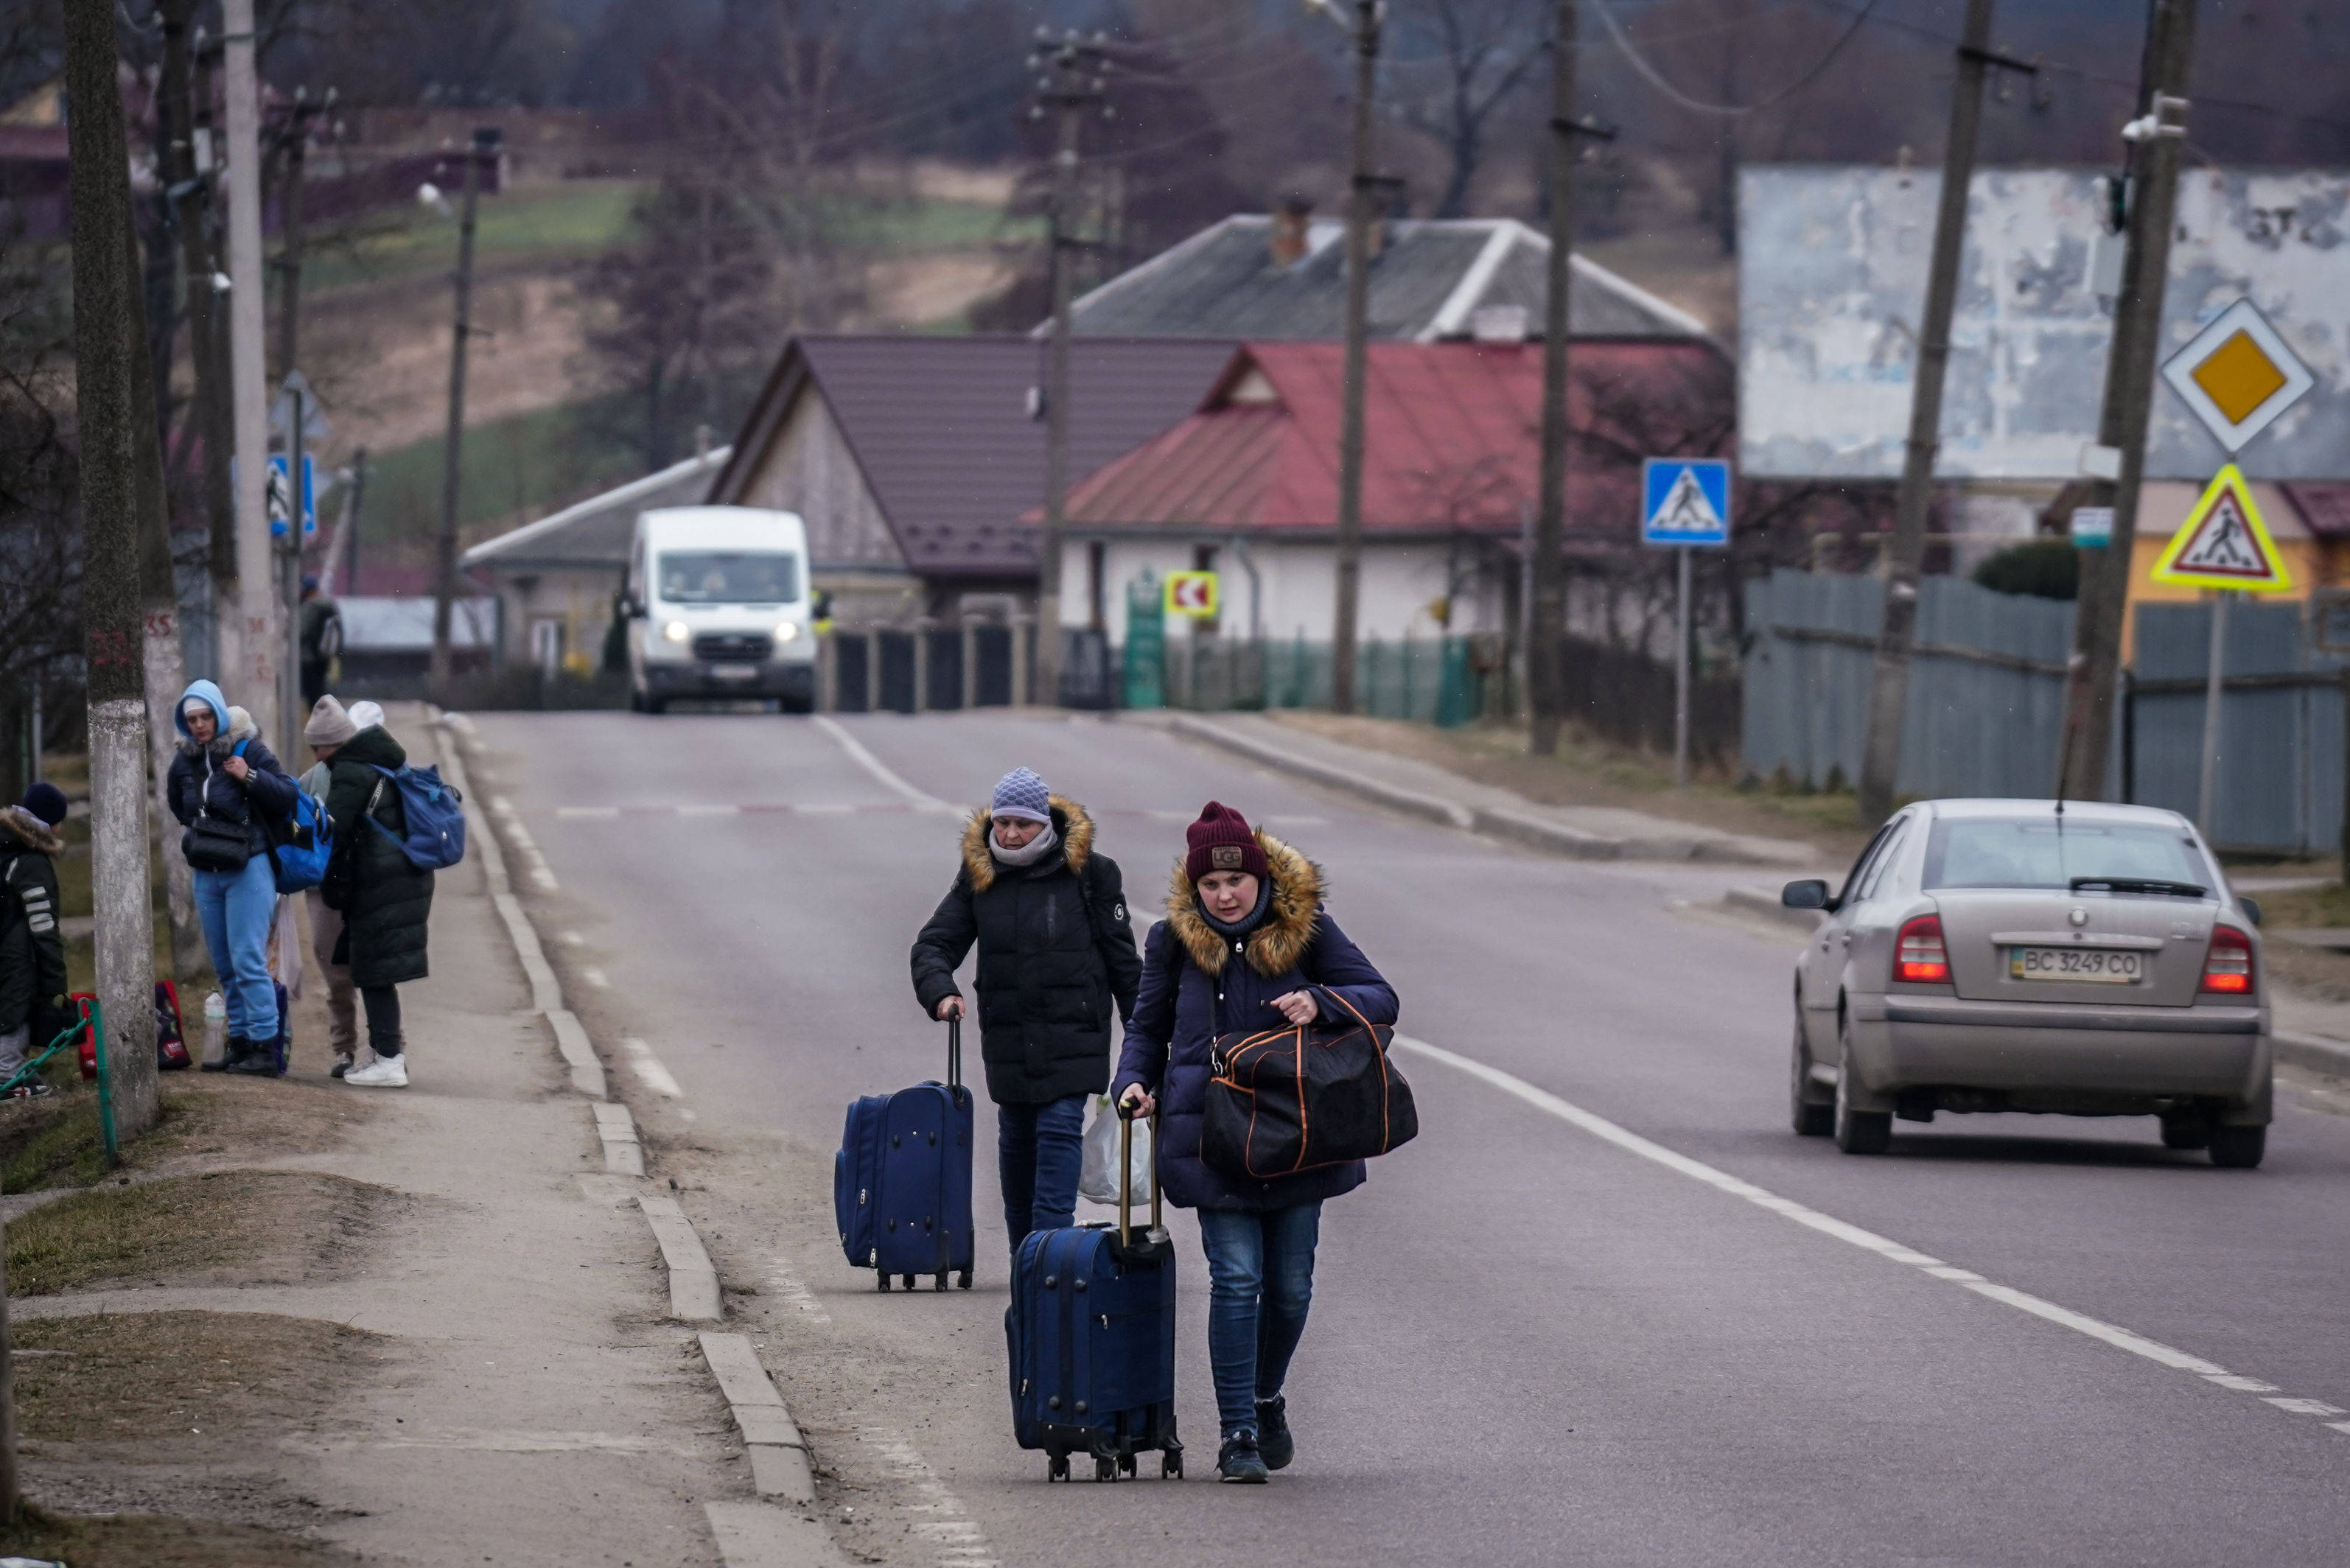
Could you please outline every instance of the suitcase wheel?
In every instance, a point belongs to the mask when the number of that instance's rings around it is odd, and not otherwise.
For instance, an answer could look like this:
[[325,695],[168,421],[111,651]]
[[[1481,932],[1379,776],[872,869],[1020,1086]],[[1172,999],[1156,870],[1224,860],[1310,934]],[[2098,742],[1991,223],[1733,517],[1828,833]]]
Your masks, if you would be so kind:
[[966,1269],[960,1272],[957,1280],[958,1287],[964,1290],[972,1289],[973,1280],[973,1273],[972,1270]]
[[1161,1467],[1162,1479],[1180,1480],[1183,1476],[1182,1458],[1180,1451],[1170,1451],[1162,1455]]
[[1048,1482],[1055,1480],[1066,1481],[1071,1480],[1070,1464],[1066,1455],[1053,1456],[1048,1462]]
[[880,1292],[887,1293],[890,1288],[890,1275],[885,1271],[877,1271],[878,1288]]
[[1108,1458],[1097,1458],[1094,1479],[1097,1483],[1113,1481],[1118,1479],[1118,1466],[1117,1461]]
[[910,1272],[901,1276],[901,1283],[903,1288],[910,1291],[913,1289],[915,1284],[915,1276]]
[[943,1292],[948,1289],[948,1273],[941,1272],[934,1277],[934,1291]]
[[1138,1474],[1138,1460],[1136,1455],[1128,1454],[1120,1457],[1118,1462],[1118,1468],[1122,1476],[1129,1478],[1134,1477]]

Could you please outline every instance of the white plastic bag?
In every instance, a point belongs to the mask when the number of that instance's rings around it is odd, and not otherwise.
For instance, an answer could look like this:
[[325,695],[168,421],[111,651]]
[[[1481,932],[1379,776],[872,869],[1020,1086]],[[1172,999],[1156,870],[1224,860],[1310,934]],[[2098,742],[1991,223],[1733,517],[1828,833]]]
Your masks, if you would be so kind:
[[[1093,1096],[1093,1119],[1083,1135],[1080,1196],[1091,1202],[1115,1207],[1118,1200],[1118,1156],[1122,1122],[1111,1099],[1103,1094]],[[1145,1118],[1134,1122],[1129,1178],[1134,1203],[1148,1204],[1151,1169],[1151,1124]]]

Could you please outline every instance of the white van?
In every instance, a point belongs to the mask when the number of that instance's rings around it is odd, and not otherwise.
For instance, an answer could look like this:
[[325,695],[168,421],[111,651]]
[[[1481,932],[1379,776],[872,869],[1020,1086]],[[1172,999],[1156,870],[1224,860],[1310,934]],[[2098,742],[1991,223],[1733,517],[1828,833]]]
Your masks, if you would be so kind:
[[785,711],[809,711],[816,697],[816,641],[812,633],[806,529],[802,518],[794,513],[735,506],[695,506],[648,510],[638,517],[627,582],[631,706],[639,711],[662,712],[672,699],[773,699]]

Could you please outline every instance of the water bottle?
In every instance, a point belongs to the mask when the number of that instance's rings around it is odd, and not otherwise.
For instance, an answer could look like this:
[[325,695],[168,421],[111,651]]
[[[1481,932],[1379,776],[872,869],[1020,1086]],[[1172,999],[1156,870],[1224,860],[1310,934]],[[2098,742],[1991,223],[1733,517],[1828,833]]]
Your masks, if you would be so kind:
[[224,999],[220,992],[214,992],[207,995],[203,1004],[203,1062],[213,1063],[222,1062],[225,1054],[225,1024],[226,1012]]

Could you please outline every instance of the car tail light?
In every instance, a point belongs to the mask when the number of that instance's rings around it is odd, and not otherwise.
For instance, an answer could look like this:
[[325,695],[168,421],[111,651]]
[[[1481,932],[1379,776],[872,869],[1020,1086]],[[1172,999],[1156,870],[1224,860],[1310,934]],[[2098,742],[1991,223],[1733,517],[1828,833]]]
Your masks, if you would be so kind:
[[2202,992],[2239,995],[2248,994],[2253,990],[2254,973],[2251,942],[2246,933],[2222,923],[2213,929],[2199,985]]
[[1893,979],[1904,982],[1947,983],[1951,980],[1941,925],[1937,915],[1929,914],[1908,920],[1898,931]]

